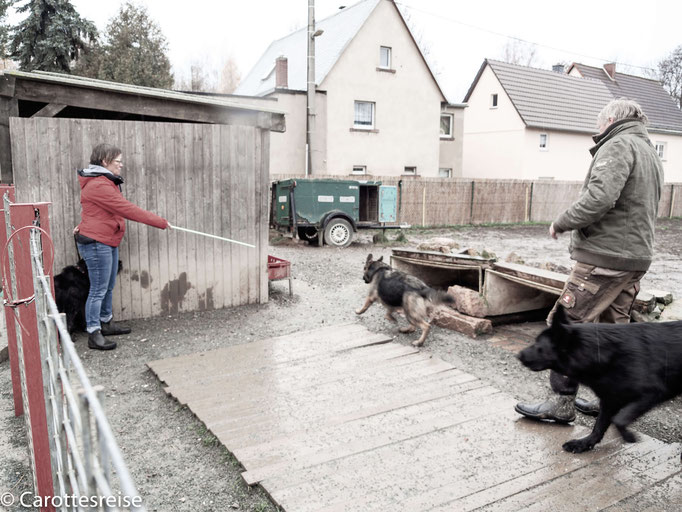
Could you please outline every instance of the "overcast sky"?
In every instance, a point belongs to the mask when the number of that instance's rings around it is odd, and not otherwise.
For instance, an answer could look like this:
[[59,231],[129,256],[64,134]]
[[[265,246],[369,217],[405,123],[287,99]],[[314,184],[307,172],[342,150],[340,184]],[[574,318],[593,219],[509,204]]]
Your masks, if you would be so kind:
[[[546,68],[557,62],[579,62],[599,66],[608,61],[642,67],[652,67],[682,42],[682,0],[600,0],[573,0],[564,2],[491,0],[466,1],[446,0],[398,0],[399,7],[408,14],[416,36],[429,50],[428,59],[449,101],[461,102],[484,58],[500,58],[506,43],[512,37],[536,44],[536,66]],[[168,40],[174,72],[187,73],[192,61],[218,69],[228,54],[233,54],[243,77],[249,71],[270,42],[306,25],[308,0],[137,0],[138,4],[145,5],[153,19],[157,21]],[[119,9],[118,0],[71,0],[81,15],[93,21],[102,30]],[[320,20],[336,12],[340,5],[353,5],[357,0],[316,0],[316,18]],[[643,73],[642,69],[630,67],[629,72]]]

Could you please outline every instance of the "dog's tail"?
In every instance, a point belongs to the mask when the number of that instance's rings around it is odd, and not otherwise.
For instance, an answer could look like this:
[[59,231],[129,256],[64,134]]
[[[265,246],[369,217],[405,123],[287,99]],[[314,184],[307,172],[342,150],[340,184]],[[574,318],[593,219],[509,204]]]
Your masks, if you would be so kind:
[[428,293],[428,298],[433,304],[440,305],[447,305],[454,306],[456,301],[454,297],[446,292],[442,290],[430,289]]

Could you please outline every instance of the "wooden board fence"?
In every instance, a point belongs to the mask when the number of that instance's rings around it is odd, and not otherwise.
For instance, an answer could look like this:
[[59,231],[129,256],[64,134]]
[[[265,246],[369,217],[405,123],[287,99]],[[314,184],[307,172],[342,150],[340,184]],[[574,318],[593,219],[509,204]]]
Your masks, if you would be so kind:
[[37,119],[11,118],[13,165],[18,202],[49,201],[53,240],[56,248],[55,273],[78,260],[71,230],[80,222],[80,192],[76,170],[87,166],[92,148],[103,141],[122,147],[123,155],[124,196],[138,206],[163,216],[172,224],[254,244],[256,250],[173,230],[164,231],[134,222],[127,222],[127,231],[119,250],[124,267],[114,295],[114,314],[120,319],[147,317],[267,301],[268,198],[268,176],[269,132],[253,127],[220,125],[43,118]]
[[[493,223],[550,222],[579,197],[583,182],[543,180],[510,180],[447,178],[431,178],[404,176],[378,176],[314,175],[312,179],[372,179],[386,185],[399,186],[401,200],[399,222],[417,226],[459,225]],[[664,186],[659,205],[659,218],[682,217],[682,183],[669,183]],[[303,177],[291,174],[271,175],[271,181]]]

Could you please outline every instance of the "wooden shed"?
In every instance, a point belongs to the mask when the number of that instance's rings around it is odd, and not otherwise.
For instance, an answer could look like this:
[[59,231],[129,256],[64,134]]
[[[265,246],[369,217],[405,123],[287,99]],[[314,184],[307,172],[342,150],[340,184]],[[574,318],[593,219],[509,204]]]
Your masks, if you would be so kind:
[[119,254],[124,266],[114,296],[114,314],[121,320],[266,302],[268,298],[267,271],[268,233],[269,131],[285,131],[284,112],[241,103],[238,98],[216,98],[50,73],[9,71],[0,74],[0,171],[3,183],[15,183],[18,202],[51,201],[50,221],[55,250],[55,273],[78,260],[72,230],[81,221],[77,169],[87,166],[92,148],[103,141],[123,148],[123,194],[128,200],[169,220],[171,224],[254,244],[255,249],[173,230],[163,231],[130,221]]

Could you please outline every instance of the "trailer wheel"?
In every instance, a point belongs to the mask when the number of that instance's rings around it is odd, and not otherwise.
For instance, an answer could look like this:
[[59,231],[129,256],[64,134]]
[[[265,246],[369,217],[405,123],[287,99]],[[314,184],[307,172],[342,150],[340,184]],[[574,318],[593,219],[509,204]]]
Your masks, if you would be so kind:
[[317,228],[310,226],[306,226],[304,227],[298,227],[298,235],[301,240],[305,240],[311,244],[318,244],[319,234]]
[[346,220],[342,218],[335,218],[330,220],[324,231],[324,240],[326,244],[338,247],[346,247],[351,243],[353,235],[353,230],[351,224]]

